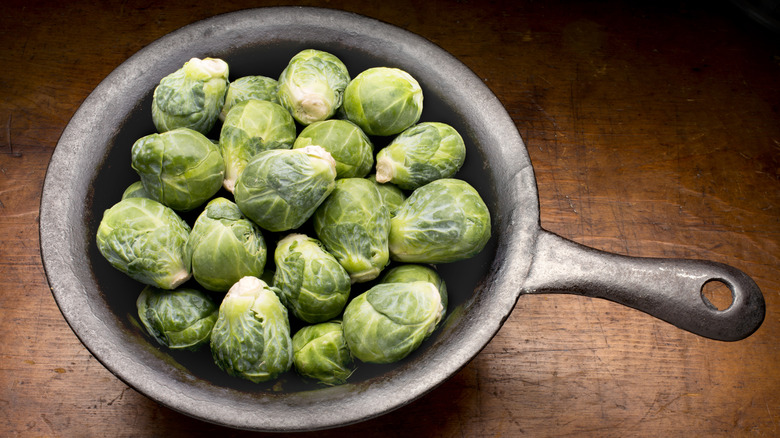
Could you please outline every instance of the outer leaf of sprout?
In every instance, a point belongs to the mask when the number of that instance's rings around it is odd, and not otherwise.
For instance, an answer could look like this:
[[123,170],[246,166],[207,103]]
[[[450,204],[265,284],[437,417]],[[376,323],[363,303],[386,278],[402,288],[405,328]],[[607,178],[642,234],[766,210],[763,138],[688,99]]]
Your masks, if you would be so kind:
[[383,202],[387,208],[391,218],[393,217],[400,208],[407,196],[400,188],[391,183],[378,183],[376,180],[376,175],[373,174],[366,177],[376,185]]
[[225,292],[235,283],[245,276],[253,276],[260,277],[263,273],[267,255],[267,248],[260,228],[244,216],[236,204],[225,198],[220,197],[210,201],[194,223],[187,245],[187,250],[191,254],[192,274],[196,281],[205,288],[212,291]]
[[275,79],[258,75],[253,76],[245,76],[237,79],[229,83],[227,90],[224,104],[219,116],[220,120],[224,121],[227,114],[233,106],[243,101],[251,99],[265,100],[278,103],[278,98],[277,94],[278,88],[278,81]]
[[380,279],[380,283],[406,283],[418,281],[427,281],[433,284],[439,292],[443,309],[442,312],[442,321],[446,315],[448,304],[448,294],[446,284],[444,280],[438,273],[433,265],[409,264],[401,264],[390,269],[385,272]]
[[303,376],[316,380],[325,385],[337,385],[345,383],[354,370],[355,365],[343,334],[342,325],[340,319],[303,327],[292,338],[294,354],[294,365],[297,372]]
[[346,67],[335,55],[323,51],[312,49],[308,49],[300,52],[293,57],[280,75],[278,93],[279,101],[292,115],[299,123],[306,125],[332,117],[342,104],[344,90],[350,80],[350,76]]
[[351,81],[345,90],[342,110],[346,118],[359,126],[369,135],[386,136],[398,134],[418,122],[423,111],[423,92],[418,82],[408,73],[397,68],[375,67],[363,71]]
[[296,127],[293,118],[283,107],[276,103],[261,100],[249,99],[234,105],[226,117],[220,132],[219,147],[225,161],[226,170],[223,185],[230,193],[234,192],[236,180],[251,158],[260,152],[273,149],[291,149],[296,137]]
[[178,70],[162,79],[154,91],[152,106],[152,119],[159,133],[183,127],[192,129],[206,135],[215,124],[224,104],[228,85],[229,67],[223,60],[215,58],[192,58]]
[[418,348],[421,344],[433,331],[440,320],[443,309],[438,291],[434,285],[427,281],[406,283],[380,283],[353,299],[346,308],[343,317],[344,336],[354,357],[364,362],[377,363],[390,363],[399,361]]
[[424,122],[407,129],[392,140],[390,144],[377,153],[377,181],[381,183],[390,182],[405,190],[413,190],[437,179],[453,177],[464,163],[466,150],[464,141],[457,131],[449,125],[438,122]]
[[121,201],[105,211],[97,231],[96,240],[98,249],[111,265],[139,282],[165,289],[174,289],[191,277],[189,255],[185,248],[191,227],[171,209],[154,200],[130,197]]
[[335,189],[316,211],[313,218],[314,229],[319,239],[350,275],[353,282],[365,282],[376,278],[389,261],[388,243],[389,223],[389,214],[374,184],[366,178],[344,178],[336,181]]
[[201,133],[188,128],[180,128],[160,134],[151,134],[138,139],[133,145],[131,151],[132,168],[137,172],[149,197],[162,203],[178,211],[189,211],[201,205],[217,193],[224,179],[225,164],[218,147]]
[[282,305],[273,289],[257,277],[243,277],[228,292],[220,305],[218,318],[212,330],[210,346],[215,363],[228,374],[255,382],[270,381],[291,368],[293,352],[289,321],[286,308]]
[[367,135],[356,125],[348,121],[339,119],[333,119],[314,122],[303,129],[296,139],[293,148],[300,148],[312,145],[317,145],[322,147],[330,153],[336,161],[337,178],[364,177],[369,173],[374,164],[374,147]]
[[276,269],[273,284],[279,291],[281,300],[294,316],[308,323],[315,323],[327,321],[340,315],[345,307],[350,291],[350,278],[348,273],[339,263],[334,256],[327,252],[321,242],[305,235],[296,233],[288,235],[279,241],[276,247],[274,257]]
[[209,342],[211,331],[217,319],[218,308],[209,295],[192,288],[179,288],[175,290],[166,290],[148,286],[143,289],[136,302],[139,317],[146,331],[160,344],[172,349],[196,350]]
[[403,262],[416,263],[448,263],[473,257],[483,249],[491,235],[491,222],[489,210],[476,190],[464,181],[456,179],[440,179],[420,187],[409,196],[391,220],[389,244],[392,259]]
[[335,187],[335,162],[327,151],[317,145],[304,148],[291,150],[271,150],[258,153],[247,165],[239,177],[235,192],[235,201],[244,214],[264,229],[271,231],[285,231],[300,227],[309,218]]

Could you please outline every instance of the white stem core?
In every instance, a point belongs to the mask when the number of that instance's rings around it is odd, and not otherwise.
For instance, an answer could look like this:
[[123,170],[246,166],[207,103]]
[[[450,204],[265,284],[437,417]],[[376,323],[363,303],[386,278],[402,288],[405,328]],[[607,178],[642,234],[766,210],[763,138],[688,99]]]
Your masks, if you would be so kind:
[[376,181],[379,183],[384,183],[391,182],[395,174],[394,170],[393,161],[386,157],[381,157],[383,158],[378,159],[376,165]]

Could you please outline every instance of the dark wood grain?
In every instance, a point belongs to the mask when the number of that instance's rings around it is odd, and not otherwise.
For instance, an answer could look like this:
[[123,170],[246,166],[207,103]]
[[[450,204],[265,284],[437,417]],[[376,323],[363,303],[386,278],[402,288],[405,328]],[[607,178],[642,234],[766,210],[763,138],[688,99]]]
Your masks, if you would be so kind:
[[[349,10],[386,21],[422,35],[455,55],[483,79],[506,107],[526,143],[537,177],[543,228],[594,248],[634,256],[702,258],[730,264],[748,273],[761,287],[767,302],[767,318],[758,332],[741,342],[725,343],[700,338],[639,312],[609,302],[573,296],[523,296],[495,339],[463,370],[429,394],[407,406],[367,422],[318,433],[319,437],[358,434],[369,436],[780,436],[780,297],[780,55],[778,38],[749,20],[728,2],[535,2],[420,1],[370,2],[334,0],[296,3]],[[245,433],[206,424],[160,406],[129,388],[102,367],[79,342],[62,317],[49,290],[38,250],[38,215],[41,187],[48,162],[66,123],[94,87],[123,60],[157,38],[188,23],[223,12],[272,4],[264,1],[211,2],[155,1],[7,1],[0,16],[0,91],[0,328],[0,436],[241,436]]]

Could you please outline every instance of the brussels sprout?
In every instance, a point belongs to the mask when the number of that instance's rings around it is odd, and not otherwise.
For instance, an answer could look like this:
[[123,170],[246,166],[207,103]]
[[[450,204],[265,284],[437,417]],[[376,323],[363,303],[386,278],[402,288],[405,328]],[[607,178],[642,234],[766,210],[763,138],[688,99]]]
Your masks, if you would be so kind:
[[378,190],[384,204],[386,206],[391,217],[395,216],[395,215],[407,197],[403,191],[392,183],[378,183],[374,174],[368,176],[368,179],[374,183]]
[[207,134],[215,124],[223,106],[228,86],[229,69],[227,63],[220,59],[212,58],[192,58],[178,70],[162,79],[154,91],[152,106],[152,116],[154,124],[159,132],[163,132],[184,127],[193,129],[203,134]]
[[256,99],[278,103],[277,91],[278,89],[278,81],[272,78],[256,75],[258,76],[245,76],[237,79],[229,83],[226,94],[225,101],[219,116],[220,120],[224,121],[227,114],[233,106],[245,100]]
[[294,352],[294,365],[296,370],[300,375],[314,379],[326,385],[337,385],[345,383],[355,369],[354,363],[344,337],[341,321],[336,320],[303,327],[291,338]]
[[333,119],[312,123],[303,129],[294,142],[293,148],[301,148],[306,146],[315,145],[321,146],[331,154],[336,161],[337,178],[358,177],[365,177],[370,171],[374,164],[374,150],[373,145],[367,136],[357,125],[345,120]]
[[362,72],[350,82],[344,92],[344,101],[342,109],[346,118],[355,123],[369,135],[386,136],[398,134],[418,122],[422,113],[423,105],[423,92],[418,82],[408,73],[397,68],[375,67]]
[[210,344],[212,355],[216,364],[230,375],[246,379],[256,383],[273,379],[291,368],[293,352],[289,321],[286,308],[282,305],[273,289],[260,279],[250,276],[243,278],[231,287],[220,305],[218,318],[212,330]]
[[135,280],[164,289],[174,289],[186,281],[191,277],[189,255],[186,250],[186,244],[190,231],[189,225],[171,209],[156,201],[145,198],[126,198],[105,211],[97,231],[96,240],[99,251],[113,267],[128,275]]
[[380,183],[390,182],[405,190],[413,190],[434,180],[453,177],[464,163],[466,151],[464,141],[458,132],[451,126],[440,122],[424,122],[411,127],[404,131],[392,140],[388,146],[380,150],[377,156],[376,180]]
[[346,178],[337,180],[335,188],[331,194],[314,213],[313,222],[315,233],[330,253],[334,256],[350,275],[352,282],[365,282],[376,278],[389,261],[388,243],[389,225],[389,214],[374,184],[366,178]]
[[236,204],[227,199],[220,197],[210,201],[194,223],[187,244],[187,250],[191,255],[192,275],[199,284],[210,291],[227,292],[232,285],[245,276],[262,276],[266,261],[267,250],[263,236],[259,227],[244,216]]
[[278,242],[274,255],[276,269],[273,284],[279,290],[282,303],[298,318],[309,323],[323,322],[334,318],[341,314],[349,296],[351,284],[349,275],[334,257],[326,251],[320,241],[302,234],[290,234]]
[[224,179],[225,163],[217,146],[202,134],[189,128],[181,128],[158,134],[150,134],[139,139],[132,145],[132,167],[139,175],[146,191],[151,198],[179,211],[189,211],[201,205],[215,194],[220,188]]
[[282,149],[260,152],[249,162],[237,181],[235,192],[235,201],[244,214],[263,228],[273,232],[289,230],[300,227],[331,192],[334,188],[336,175],[335,162],[328,152],[318,146],[310,146],[301,149],[287,150]]
[[218,308],[210,296],[198,290],[190,288],[181,288],[174,290],[167,290],[146,286],[138,297],[136,304],[139,317],[148,334],[152,336],[159,344],[174,349],[184,349],[194,351],[209,342],[211,331],[217,319],[218,313]]
[[292,115],[300,123],[305,125],[332,117],[342,104],[344,90],[350,80],[350,76],[346,67],[337,57],[327,52],[312,49],[308,49],[300,52],[293,57],[280,75],[278,93],[279,101]]
[[419,188],[410,195],[397,213],[390,221],[389,247],[392,259],[403,262],[430,263],[445,263],[466,259],[474,256],[483,249],[490,237],[491,231],[490,214],[484,202],[476,190],[464,181],[456,179],[439,179]]
[[291,149],[296,137],[296,128],[295,123],[288,111],[278,104],[267,101],[257,100],[247,100],[235,105],[227,115],[220,132],[220,148],[225,161],[226,169],[224,186],[228,191],[233,192],[238,175],[242,172],[249,160],[259,152],[272,149]]
[[432,266],[416,264],[403,264],[392,268],[386,271],[380,280],[380,283],[406,283],[418,281],[427,281],[435,285],[439,292],[442,305],[442,321],[447,312],[448,300],[447,286],[444,280]]
[[345,338],[352,355],[363,362],[378,363],[390,363],[399,361],[418,348],[423,341],[431,334],[440,320],[443,309],[438,291],[434,285],[427,281],[405,283],[380,283],[353,299],[346,307],[343,317],[343,328]]
[[151,198],[148,194],[143,186],[142,181],[136,181],[136,182],[127,187],[123,193],[121,199],[124,199],[134,197],[139,197],[151,199]]

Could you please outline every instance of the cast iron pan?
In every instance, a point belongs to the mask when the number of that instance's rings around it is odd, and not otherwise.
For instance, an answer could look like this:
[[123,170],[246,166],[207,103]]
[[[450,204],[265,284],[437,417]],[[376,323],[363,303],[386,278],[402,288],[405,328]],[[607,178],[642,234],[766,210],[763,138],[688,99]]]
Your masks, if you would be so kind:
[[[643,311],[693,333],[718,340],[735,341],[751,335],[764,320],[764,299],[756,284],[739,269],[706,261],[633,258],[602,252],[572,242],[540,228],[538,198],[532,166],[517,129],[500,102],[473,72],[438,46],[405,30],[352,13],[316,8],[282,7],[247,10],[213,17],[179,29],[142,49],[113,71],[84,102],[62,134],[47,171],[41,200],[40,233],[42,257],[49,284],[61,312],[83,344],[106,368],[134,389],[163,405],[199,419],[236,428],[263,431],[299,431],[337,427],[375,417],[413,401],[453,375],[482,350],[501,327],[521,295],[535,293],[572,293],[611,300]],[[142,286],[110,267],[97,251],[94,236],[103,211],[118,201],[124,188],[138,179],[130,167],[130,148],[135,140],[154,131],[150,113],[152,91],[159,81],[192,57],[221,57],[230,64],[231,79],[254,74],[276,77],[293,55],[304,48],[324,49],[342,58],[353,76],[371,66],[401,67],[417,78],[424,88],[424,120],[449,123],[461,132],[468,147],[468,158],[458,177],[469,181],[482,194],[493,215],[493,237],[483,252],[471,260],[439,266],[450,291],[450,311],[444,324],[421,348],[400,363],[384,366],[361,364],[349,384],[326,388],[300,380],[292,371],[270,384],[255,384],[228,376],[214,365],[207,348],[197,353],[175,353],[159,346],[140,329],[134,302]],[[721,312],[702,297],[701,288],[709,280],[720,280],[732,290],[733,304]]]

